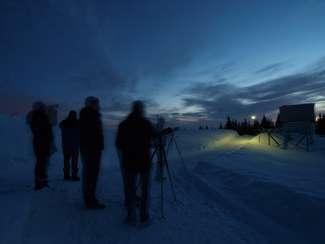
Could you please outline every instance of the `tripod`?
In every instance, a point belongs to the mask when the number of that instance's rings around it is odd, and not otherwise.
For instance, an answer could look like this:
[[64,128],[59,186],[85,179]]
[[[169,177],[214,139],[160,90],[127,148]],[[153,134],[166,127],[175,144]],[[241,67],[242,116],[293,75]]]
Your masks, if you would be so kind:
[[163,136],[158,137],[157,141],[155,145],[155,149],[151,157],[152,161],[155,155],[156,155],[158,161],[160,184],[160,188],[161,214],[161,218],[165,218],[164,211],[164,169],[166,169],[167,174],[174,199],[175,203],[177,200],[176,193],[173,178],[171,174],[169,166],[167,157],[169,149],[172,143],[173,142],[174,142],[178,153],[183,163],[184,163],[182,156],[175,138],[174,132],[171,132],[171,136],[167,145],[167,152],[166,152],[164,140]]

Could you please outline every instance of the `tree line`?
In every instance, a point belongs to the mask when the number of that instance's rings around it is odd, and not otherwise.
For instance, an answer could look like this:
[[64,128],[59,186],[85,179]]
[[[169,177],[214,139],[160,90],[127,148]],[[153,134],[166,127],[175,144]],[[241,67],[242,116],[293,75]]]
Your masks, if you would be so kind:
[[[228,116],[226,121],[224,125],[220,123],[219,129],[228,129],[237,131],[239,135],[256,135],[260,133],[264,130],[271,129],[278,127],[272,120],[268,118],[264,115],[261,121],[255,120],[249,121],[251,120],[244,119],[243,121],[239,121],[235,119],[232,119]],[[315,132],[316,134],[325,135],[325,114],[319,114],[319,115],[316,120],[315,125]]]
[[275,128],[275,125],[273,121],[264,115],[261,121],[257,120],[257,119],[250,121],[251,120],[244,119],[243,121],[239,121],[235,119],[231,119],[229,115],[224,125],[220,124],[219,129],[228,129],[235,130],[240,135],[255,135],[259,134],[263,130]]

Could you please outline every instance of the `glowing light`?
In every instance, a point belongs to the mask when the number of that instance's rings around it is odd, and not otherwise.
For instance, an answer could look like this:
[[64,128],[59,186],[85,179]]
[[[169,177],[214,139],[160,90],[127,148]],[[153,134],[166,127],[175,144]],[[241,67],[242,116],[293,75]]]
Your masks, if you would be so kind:
[[212,151],[217,150],[224,150],[243,149],[247,148],[247,149],[265,152],[269,154],[278,155],[286,151],[282,150],[275,146],[268,146],[268,139],[267,134],[260,135],[261,137],[259,140],[259,136],[240,136],[236,133],[232,131],[228,132],[223,132],[215,136],[210,142],[209,140],[207,149]]
[[256,118],[255,114],[254,116],[253,114],[251,117],[252,120],[255,120]]

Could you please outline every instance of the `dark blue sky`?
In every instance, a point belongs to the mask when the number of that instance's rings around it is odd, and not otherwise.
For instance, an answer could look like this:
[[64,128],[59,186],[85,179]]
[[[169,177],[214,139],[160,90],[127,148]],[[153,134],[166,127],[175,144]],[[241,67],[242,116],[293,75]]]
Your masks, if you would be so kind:
[[145,99],[152,113],[167,113],[173,118],[188,121],[198,117],[214,120],[222,119],[228,114],[243,117],[253,114],[272,113],[279,105],[301,102],[317,102],[317,110],[325,110],[325,2],[320,0],[264,1],[219,1],[215,0],[153,1],[64,0],[40,0],[30,1],[2,0],[0,4],[0,39],[1,57],[0,78],[1,112],[11,113],[29,107],[32,101],[42,99],[49,102],[59,103],[62,109],[79,108],[87,94],[101,97],[105,118],[114,119],[125,114],[132,99]]

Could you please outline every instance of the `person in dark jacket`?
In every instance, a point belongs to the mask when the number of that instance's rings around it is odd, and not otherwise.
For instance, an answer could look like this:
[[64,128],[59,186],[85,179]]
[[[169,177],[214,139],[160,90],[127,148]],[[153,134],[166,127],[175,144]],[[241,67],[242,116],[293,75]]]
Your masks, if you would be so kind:
[[150,186],[150,171],[151,167],[150,152],[151,142],[154,135],[154,130],[150,121],[145,118],[144,104],[140,101],[135,101],[132,107],[132,111],[125,120],[119,124],[116,140],[116,146],[121,159],[122,167],[122,174],[124,178],[125,190],[125,197],[127,208],[127,222],[132,223],[136,222],[136,216],[135,212],[136,204],[136,198],[137,178],[139,177],[141,191],[140,204],[140,222],[147,222],[149,219],[149,202],[150,194],[149,190]]
[[[79,146],[79,124],[76,111],[70,111],[68,117],[60,123],[62,142],[62,147],[64,158],[64,179],[67,180],[79,181],[80,179],[78,176],[78,168]],[[71,169],[71,174],[69,173]]]
[[82,183],[83,195],[86,207],[90,209],[101,209],[106,208],[104,204],[99,203],[96,197],[96,189],[97,183],[100,167],[102,150],[104,149],[104,141],[102,124],[100,111],[100,107],[98,98],[94,97],[87,97],[85,102],[85,106],[80,112],[79,120],[80,136],[80,148],[81,156],[83,164],[83,176]]
[[35,190],[39,190],[47,186],[48,186],[48,178],[47,171],[48,163],[50,156],[52,152],[53,144],[53,138],[52,126],[48,115],[46,109],[46,105],[41,102],[35,102],[33,105],[33,110],[29,113],[30,125],[31,130],[33,135],[33,147],[36,158],[35,171]]

